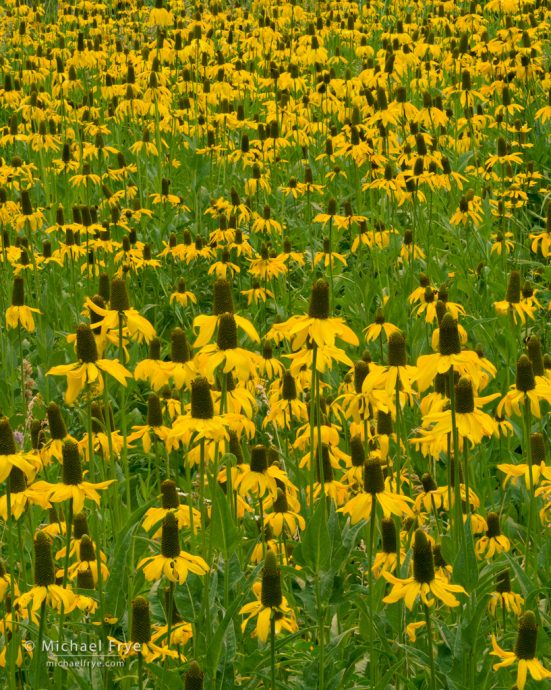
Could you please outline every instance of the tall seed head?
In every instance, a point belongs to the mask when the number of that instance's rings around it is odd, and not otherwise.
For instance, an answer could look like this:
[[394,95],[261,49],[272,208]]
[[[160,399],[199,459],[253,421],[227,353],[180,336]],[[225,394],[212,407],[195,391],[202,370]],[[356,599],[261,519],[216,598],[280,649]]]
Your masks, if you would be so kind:
[[13,284],[11,306],[24,306],[25,304],[24,281],[23,277],[19,276],[15,276]]
[[78,444],[68,439],[63,443],[62,450],[63,469],[62,474],[63,483],[66,485],[78,485],[82,483],[83,478],[82,468]]
[[97,361],[98,357],[97,345],[92,331],[89,325],[85,324],[81,324],[77,327],[76,336],[76,349],[77,359],[84,363],[93,363]]
[[281,573],[278,567],[276,554],[272,550],[268,550],[266,556],[262,573],[261,602],[263,606],[271,608],[280,606],[282,602],[281,577]]
[[505,300],[511,304],[516,304],[520,302],[521,294],[521,276],[519,271],[513,269],[509,275]]
[[213,314],[217,316],[224,313],[234,313],[234,307],[230,282],[225,279],[219,278],[214,282],[213,289]]
[[388,365],[395,367],[405,366],[407,362],[406,353],[406,345],[404,337],[400,332],[395,331],[389,336],[388,343]]
[[165,517],[162,525],[161,552],[165,558],[176,558],[180,553],[180,548],[178,524],[177,517],[170,511]]
[[456,386],[456,412],[460,414],[472,413],[474,410],[474,396],[471,379],[465,377],[461,377]]
[[384,477],[381,462],[376,456],[369,456],[364,463],[364,491],[373,495],[379,493],[383,492],[385,487],[384,482]]
[[520,357],[517,362],[516,373],[516,387],[518,391],[527,393],[535,388],[535,379],[532,364],[528,356],[523,354]]
[[234,315],[231,313],[227,312],[220,315],[218,325],[217,345],[222,350],[235,349],[237,346],[237,327]]
[[150,642],[151,638],[151,627],[149,603],[144,597],[140,596],[132,601],[132,617],[131,638],[132,642],[142,644]]
[[535,615],[532,611],[526,611],[519,620],[518,634],[514,650],[518,659],[529,660],[535,658],[536,654],[537,632],[538,632]]
[[15,455],[17,451],[14,435],[8,418],[5,416],[0,419],[0,456]]
[[327,319],[329,316],[329,284],[323,279],[317,279],[312,288],[308,314],[310,318],[323,319]]
[[381,525],[382,541],[382,552],[389,554],[393,554],[397,553],[397,537],[395,524],[393,518],[383,518]]
[[171,480],[164,480],[161,484],[162,505],[163,509],[168,510],[175,509],[179,507],[179,499],[177,491],[176,483]]
[[36,535],[34,539],[35,566],[34,575],[34,585],[40,587],[47,586],[55,584],[56,580],[54,563],[51,551],[51,543],[49,538],[44,532],[40,531]]
[[208,381],[205,377],[198,376],[192,381],[191,388],[191,416],[196,419],[211,419],[214,415],[214,408],[210,389],[210,385]]
[[434,560],[431,545],[425,533],[418,528],[415,533],[413,549],[414,575],[416,582],[421,583],[430,583],[435,579],[434,566]]
[[460,339],[457,321],[454,318],[451,313],[447,312],[443,317],[441,322],[439,336],[439,351],[441,355],[446,355],[459,354],[461,351]]
[[61,411],[59,407],[55,402],[50,402],[46,410],[51,439],[54,440],[63,440],[67,435],[67,429],[61,414]]

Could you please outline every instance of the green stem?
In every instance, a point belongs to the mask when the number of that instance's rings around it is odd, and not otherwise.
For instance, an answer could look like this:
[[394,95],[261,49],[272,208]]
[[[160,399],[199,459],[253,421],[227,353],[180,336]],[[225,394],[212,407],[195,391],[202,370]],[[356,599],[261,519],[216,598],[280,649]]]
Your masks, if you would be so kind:
[[373,594],[373,553],[375,528],[376,510],[377,505],[376,494],[371,494],[370,526],[369,533],[368,556],[368,600],[370,616],[369,637],[370,659],[369,657],[370,680],[371,688],[375,688],[375,682],[376,672],[374,658],[374,617]]
[[424,603],[424,608],[427,630],[428,645],[428,649],[430,669],[430,686],[431,690],[436,690],[436,679],[435,674],[434,655],[433,648],[432,627],[429,607]]
[[276,685],[276,675],[275,652],[275,611],[272,609],[270,620],[270,640],[271,662],[271,690],[277,690]]
[[533,464],[530,440],[531,424],[531,414],[530,401],[525,392],[524,400],[523,416],[526,454],[528,462],[529,486],[529,494],[528,519],[526,540],[525,547],[525,571],[527,574],[529,567],[530,544],[531,540],[533,518],[534,496]]

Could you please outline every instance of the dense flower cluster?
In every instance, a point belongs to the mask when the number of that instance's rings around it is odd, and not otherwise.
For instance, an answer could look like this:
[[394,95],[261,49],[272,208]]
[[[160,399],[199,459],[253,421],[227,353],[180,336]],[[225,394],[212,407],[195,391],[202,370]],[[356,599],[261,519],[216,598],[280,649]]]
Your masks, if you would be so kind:
[[[236,687],[271,679],[271,687],[301,687],[304,674],[316,674],[318,687],[400,687],[407,673],[427,675],[431,687],[470,687],[494,667],[504,687],[512,682],[507,667],[516,667],[516,687],[550,678],[536,647],[538,624],[548,622],[549,529],[551,525],[551,469],[548,450],[551,365],[549,354],[551,223],[549,138],[551,91],[548,29],[551,16],[547,1],[438,2],[186,2],[182,0],[32,3],[5,0],[0,8],[3,47],[0,70],[0,350],[5,377],[0,392],[0,515],[3,531],[0,566],[0,675],[61,687],[70,682],[66,670],[47,668],[42,640],[99,639],[131,667],[99,670],[104,687],[116,687],[131,675],[153,687],[172,688],[185,668],[185,688]],[[518,638],[512,652],[509,632],[518,617]]]

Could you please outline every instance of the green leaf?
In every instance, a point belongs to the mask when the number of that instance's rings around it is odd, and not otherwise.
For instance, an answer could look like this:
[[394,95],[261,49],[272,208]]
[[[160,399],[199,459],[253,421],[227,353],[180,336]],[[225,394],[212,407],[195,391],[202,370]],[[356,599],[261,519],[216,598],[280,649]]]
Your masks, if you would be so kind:
[[327,521],[327,509],[324,503],[323,499],[319,500],[314,513],[304,533],[301,552],[305,564],[309,566],[314,572],[318,572],[322,570],[328,570],[331,562],[331,544]]
[[470,593],[477,584],[479,575],[478,570],[478,563],[476,557],[474,546],[474,541],[471,528],[471,521],[469,516],[463,526],[465,537],[465,549],[461,545],[453,566],[453,572],[454,580],[461,584]]
[[131,567],[128,561],[133,535],[140,526],[141,519],[147,509],[157,502],[157,497],[155,497],[134,511],[119,532],[113,551],[114,558],[109,567],[110,575],[104,587],[105,599],[105,612],[120,618],[121,611],[125,603],[126,595],[130,596],[130,592],[125,593],[124,584],[127,580],[129,567],[135,568],[133,563]]
[[213,497],[211,531],[212,545],[223,553],[225,559],[228,559],[233,548],[240,538],[240,534],[234,523],[228,504],[226,496],[218,484],[213,484],[214,493]]

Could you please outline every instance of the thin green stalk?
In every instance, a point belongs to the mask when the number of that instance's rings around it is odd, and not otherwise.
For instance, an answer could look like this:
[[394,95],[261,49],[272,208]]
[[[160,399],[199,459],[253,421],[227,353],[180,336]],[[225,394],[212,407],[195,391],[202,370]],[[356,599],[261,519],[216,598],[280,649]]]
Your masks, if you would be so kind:
[[368,600],[370,616],[369,637],[370,660],[369,658],[370,680],[371,689],[375,687],[376,670],[374,660],[374,617],[373,594],[373,573],[372,569],[373,563],[373,552],[377,501],[375,494],[371,494],[370,526],[369,531],[368,558]]
[[272,609],[270,620],[270,641],[271,663],[271,690],[277,690],[276,683],[276,674],[275,651],[275,611]]
[[435,674],[434,653],[433,649],[432,626],[431,621],[430,610],[428,606],[424,603],[424,610],[426,622],[427,629],[428,649],[429,658],[430,674],[430,686],[431,690],[436,690],[436,678]]
[[466,548],[464,530],[463,527],[463,514],[461,497],[460,476],[459,451],[459,440],[456,416],[455,382],[454,371],[454,367],[451,366],[448,373],[448,382],[450,401],[452,428],[452,455],[454,463],[454,492],[455,512],[454,525],[457,542],[464,552]]
[[525,572],[528,573],[529,565],[530,545],[532,534],[533,512],[535,498],[534,493],[533,464],[530,440],[531,424],[531,414],[530,401],[526,393],[524,395],[523,420],[526,454],[528,462],[529,486],[529,494],[528,519],[526,540],[525,547]]

